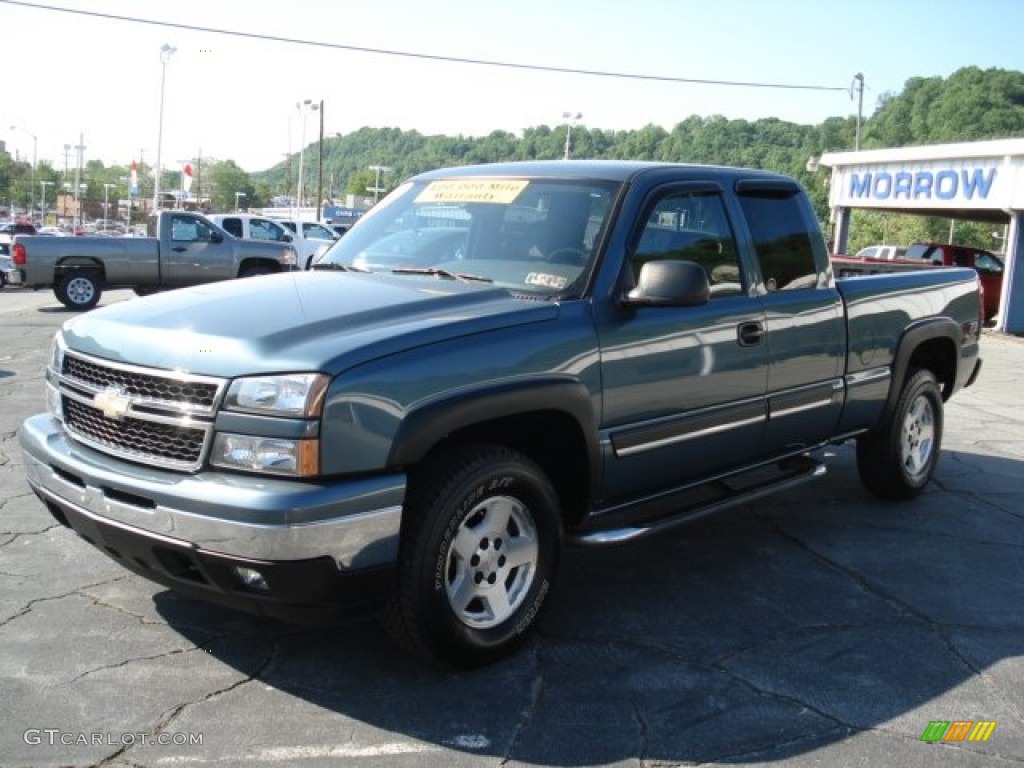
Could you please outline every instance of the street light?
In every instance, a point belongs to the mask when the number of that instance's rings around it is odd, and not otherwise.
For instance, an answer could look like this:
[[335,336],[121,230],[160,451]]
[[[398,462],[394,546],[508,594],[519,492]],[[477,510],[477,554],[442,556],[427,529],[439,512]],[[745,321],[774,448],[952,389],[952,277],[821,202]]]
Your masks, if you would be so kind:
[[54,186],[55,182],[43,180],[40,180],[41,191],[40,212],[40,220],[45,222],[45,191],[47,186]]
[[853,82],[851,82],[850,96],[852,101],[853,93],[853,89],[856,87],[858,95],[858,110],[856,123],[855,142],[855,151],[860,151],[861,131],[863,108],[864,74],[860,73],[856,73],[853,77]]
[[75,199],[76,203],[76,211],[78,218],[78,225],[81,226],[84,224],[84,215],[82,199],[85,195],[88,188],[87,184],[83,182],[76,183],[77,190]]
[[567,111],[562,114],[563,119],[572,120],[567,126],[567,130],[564,151],[564,159],[568,160],[570,158],[571,138],[571,131],[576,122],[582,118],[582,113],[578,112],[572,112]]
[[310,99],[306,99],[302,102],[296,102],[296,108],[302,113],[302,125],[298,176],[297,199],[297,205],[299,208],[303,207],[303,165],[305,149],[305,139],[306,119],[309,111],[317,111],[319,108],[319,103],[315,103]]
[[239,204],[239,197],[247,197],[246,193],[237,191],[234,193],[235,199],[235,206],[236,210],[241,210]]
[[318,177],[317,200],[317,207],[316,220],[321,221],[323,197],[323,150],[324,128],[324,100],[319,101],[319,128],[318,151]]
[[171,56],[176,52],[176,48],[166,43],[160,47],[161,77],[159,108],[157,153],[155,168],[154,197],[154,211],[159,210],[160,202],[160,192],[161,162],[164,101],[166,66]]
[[15,125],[11,125],[9,130],[19,130],[25,133],[33,139],[33,155],[31,177],[30,200],[29,218],[32,219],[32,215],[35,205],[34,191],[37,163],[37,136],[26,129],[20,127]]
[[85,189],[86,185],[80,181],[83,167],[85,145],[84,144],[84,136],[80,132],[79,144],[75,146],[77,154],[77,163],[75,171],[75,199],[79,225],[83,224],[81,200],[81,190]]
[[379,165],[368,166],[369,170],[375,171],[375,187],[368,189],[374,193],[374,204],[378,203],[379,193],[383,190],[380,185],[381,173],[390,171],[391,167]]
[[116,187],[116,184],[110,183],[104,183],[104,210],[103,229],[107,230],[108,220],[109,192],[110,188]]

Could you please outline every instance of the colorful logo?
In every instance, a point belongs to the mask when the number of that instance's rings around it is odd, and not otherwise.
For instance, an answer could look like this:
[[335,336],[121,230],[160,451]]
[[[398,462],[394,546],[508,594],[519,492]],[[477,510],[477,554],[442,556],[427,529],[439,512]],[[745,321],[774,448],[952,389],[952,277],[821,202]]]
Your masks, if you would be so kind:
[[920,740],[928,743],[939,742],[959,742],[968,741],[983,742],[988,740],[997,725],[997,721],[931,721],[926,728]]

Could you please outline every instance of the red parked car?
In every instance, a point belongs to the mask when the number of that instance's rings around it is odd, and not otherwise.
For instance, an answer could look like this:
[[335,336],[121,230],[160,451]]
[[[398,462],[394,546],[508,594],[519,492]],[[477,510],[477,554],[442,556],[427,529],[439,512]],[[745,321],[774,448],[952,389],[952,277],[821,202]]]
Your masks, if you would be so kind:
[[939,243],[914,243],[906,248],[900,258],[884,259],[856,256],[833,255],[831,259],[836,275],[841,277],[863,274],[873,274],[929,267],[956,266],[974,268],[978,274],[983,294],[983,306],[984,320],[989,323],[998,312],[1002,286],[1004,266],[1002,261],[991,252],[979,248]]
[[953,266],[970,267],[977,271],[984,290],[984,312],[986,321],[991,320],[998,312],[1002,286],[1004,266],[1002,261],[991,252],[973,247],[939,243],[914,243],[907,248],[903,261],[923,261],[935,266]]

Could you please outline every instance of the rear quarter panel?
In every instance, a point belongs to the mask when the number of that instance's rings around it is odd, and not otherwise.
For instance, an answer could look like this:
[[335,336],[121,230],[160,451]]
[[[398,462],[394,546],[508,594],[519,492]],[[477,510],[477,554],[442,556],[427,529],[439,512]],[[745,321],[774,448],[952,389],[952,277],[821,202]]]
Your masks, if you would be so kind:
[[946,339],[956,358],[957,371],[947,390],[950,394],[965,381],[978,354],[978,335],[980,331],[980,305],[978,277],[972,269],[952,268],[839,278],[835,283],[846,305],[848,334],[847,379],[848,394],[840,431],[853,431],[874,426],[894,390],[898,390],[908,360],[916,345],[925,340]]

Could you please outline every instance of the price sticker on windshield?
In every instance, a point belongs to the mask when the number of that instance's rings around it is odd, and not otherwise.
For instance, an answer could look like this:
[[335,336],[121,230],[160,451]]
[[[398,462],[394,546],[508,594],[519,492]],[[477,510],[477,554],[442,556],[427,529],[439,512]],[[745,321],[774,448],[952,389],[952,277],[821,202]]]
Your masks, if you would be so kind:
[[415,203],[474,203],[511,204],[529,184],[529,180],[462,179],[464,180],[440,180],[432,182],[417,196]]

